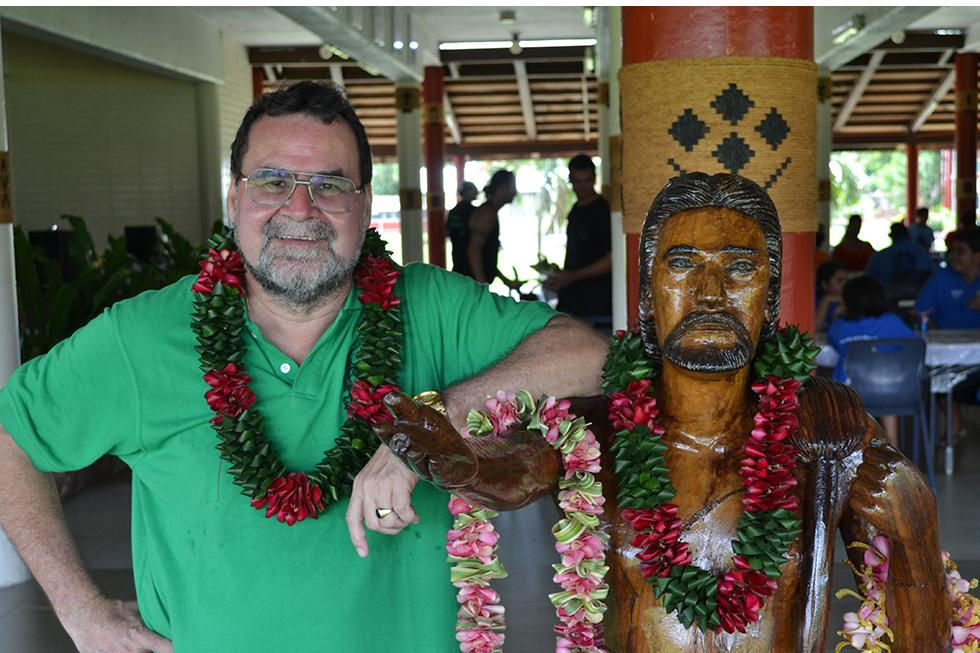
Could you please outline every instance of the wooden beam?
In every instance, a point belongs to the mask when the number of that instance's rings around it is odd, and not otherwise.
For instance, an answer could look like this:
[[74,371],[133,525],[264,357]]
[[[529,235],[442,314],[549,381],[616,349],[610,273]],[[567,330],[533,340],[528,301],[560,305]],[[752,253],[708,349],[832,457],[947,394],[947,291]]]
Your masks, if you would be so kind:
[[331,79],[333,82],[341,86],[345,86],[345,82],[342,68],[343,67],[339,64],[334,63],[329,65]]
[[527,138],[533,140],[537,138],[537,130],[535,119],[534,107],[528,80],[525,62],[522,60],[514,60],[513,65],[517,80],[522,114],[524,118],[525,127]]
[[448,95],[445,91],[443,94],[443,105],[446,123],[449,132],[454,143],[459,144],[462,142],[462,137],[461,130]]
[[875,71],[886,54],[882,51],[875,51],[867,67],[855,83],[844,105],[838,115],[833,126],[834,131],[840,130],[847,122],[853,110],[859,101],[864,92],[870,83]]
[[950,70],[946,77],[940,83],[913,120],[910,125],[909,130],[913,133],[917,132],[935,111],[941,102],[946,96],[955,83],[955,70]]

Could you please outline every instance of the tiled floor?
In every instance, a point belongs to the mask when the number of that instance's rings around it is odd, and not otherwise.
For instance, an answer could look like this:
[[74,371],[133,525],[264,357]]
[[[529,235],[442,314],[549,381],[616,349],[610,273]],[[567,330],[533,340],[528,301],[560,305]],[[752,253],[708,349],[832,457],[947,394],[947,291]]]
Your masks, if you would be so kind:
[[[496,584],[507,607],[508,623],[506,653],[540,653],[553,650],[554,642],[550,629],[554,614],[546,595],[554,590],[551,582],[553,553],[550,528],[557,516],[551,501],[542,501],[518,512],[501,515],[495,522],[503,537],[501,556],[511,575]],[[79,542],[83,558],[107,595],[125,599],[134,598],[129,542],[129,484],[117,483],[90,489],[67,502],[65,507],[71,528]],[[980,410],[967,414],[970,422],[971,437],[957,448],[957,471],[951,479],[939,474],[937,492],[943,545],[958,561],[965,577],[980,577]],[[31,581],[17,586],[0,590],[0,653],[69,653],[75,650],[59,625],[36,584]],[[857,601],[847,599],[835,602],[827,651],[833,651],[833,633],[839,626],[843,613],[854,608]],[[835,589],[853,584],[843,563],[837,563],[834,574]],[[842,560],[842,544],[838,542],[837,557]]]

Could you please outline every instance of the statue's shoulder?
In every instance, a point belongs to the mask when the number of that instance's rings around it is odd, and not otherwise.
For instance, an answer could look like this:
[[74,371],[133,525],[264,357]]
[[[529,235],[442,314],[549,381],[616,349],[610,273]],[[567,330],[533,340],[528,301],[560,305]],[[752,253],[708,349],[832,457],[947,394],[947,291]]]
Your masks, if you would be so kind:
[[853,389],[824,377],[814,377],[809,380],[800,396],[799,429],[794,444],[800,452],[814,451],[842,458],[859,449],[875,435],[877,425],[868,415],[861,399]]

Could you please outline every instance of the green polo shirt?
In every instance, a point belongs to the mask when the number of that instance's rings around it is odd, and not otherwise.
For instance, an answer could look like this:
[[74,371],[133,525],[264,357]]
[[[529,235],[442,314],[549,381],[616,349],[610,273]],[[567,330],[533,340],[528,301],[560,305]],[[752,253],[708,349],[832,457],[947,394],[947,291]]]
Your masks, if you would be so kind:
[[[288,527],[250,507],[219,457],[193,335],[189,327],[193,277],[119,303],[48,353],[21,366],[0,393],[0,422],[42,471],[79,469],[107,452],[121,457],[133,470],[132,535],[135,582],[142,615],[148,626],[174,641],[177,653],[308,651],[370,652],[458,650],[454,635],[456,605],[445,553],[445,532],[451,523],[445,494],[421,482],[412,498],[421,521],[395,537],[368,532],[370,557],[359,559],[351,545],[345,521],[346,499],[328,508],[324,515]],[[401,386],[408,394],[447,387],[490,367],[556,314],[543,303],[519,303],[494,295],[465,277],[426,265],[407,265],[399,281],[405,332]],[[343,419],[345,366],[362,308],[354,293],[300,366],[265,339],[256,325],[248,323],[246,364],[267,430],[289,470],[311,470],[331,444]]]

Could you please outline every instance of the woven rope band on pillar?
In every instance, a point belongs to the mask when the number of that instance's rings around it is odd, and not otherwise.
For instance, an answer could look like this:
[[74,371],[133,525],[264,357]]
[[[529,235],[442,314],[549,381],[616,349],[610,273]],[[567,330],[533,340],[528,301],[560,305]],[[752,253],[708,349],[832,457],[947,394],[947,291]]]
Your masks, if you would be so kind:
[[622,108],[624,227],[627,233],[640,233],[644,218],[655,196],[669,179],[688,172],[734,173],[751,179],[768,191],[777,208],[784,232],[816,231],[816,132],[817,66],[810,61],[765,57],[721,57],[644,62],[623,67],[619,73]]

